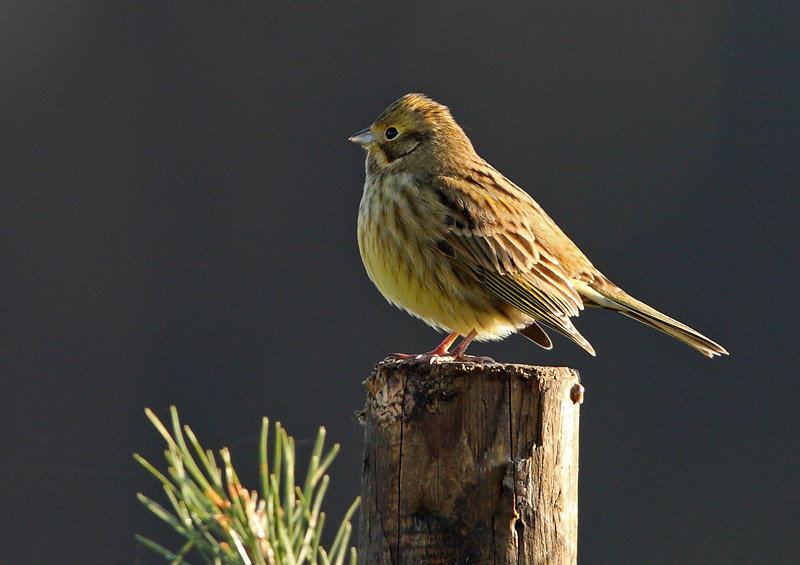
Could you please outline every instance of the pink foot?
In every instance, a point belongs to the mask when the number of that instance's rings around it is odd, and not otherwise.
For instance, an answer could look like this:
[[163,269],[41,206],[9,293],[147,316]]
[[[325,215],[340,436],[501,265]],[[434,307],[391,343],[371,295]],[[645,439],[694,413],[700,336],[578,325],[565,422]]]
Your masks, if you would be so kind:
[[468,346],[475,336],[477,332],[473,329],[459,344],[452,352],[448,351],[451,345],[458,338],[458,333],[454,332],[448,335],[439,346],[430,352],[419,354],[407,354],[395,353],[391,355],[400,360],[409,360],[426,361],[430,363],[449,361],[459,361],[481,363],[494,363],[495,361],[489,357],[466,355],[465,352]]

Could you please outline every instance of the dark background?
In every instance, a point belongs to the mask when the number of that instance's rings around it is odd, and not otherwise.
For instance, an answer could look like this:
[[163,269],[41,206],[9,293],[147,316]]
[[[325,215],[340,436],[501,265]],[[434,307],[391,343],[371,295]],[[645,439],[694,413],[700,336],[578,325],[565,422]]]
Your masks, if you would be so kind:
[[800,454],[798,450],[797,297],[800,148],[797,2],[736,4],[674,0],[611,6],[585,1],[526,9],[459,3],[361,3],[288,7],[271,3],[91,2],[52,3],[4,2],[0,38],[0,399],[3,561],[11,563],[161,563],[132,538],[137,531],[178,548],[168,529],[135,500],[139,490],[166,502],[157,482],[131,458],[138,451],[163,468],[163,443],[142,413],[147,405],[165,419],[173,402],[207,448],[229,446],[243,479],[255,488],[260,416],[282,421],[306,453],[319,424],[341,445],[326,505],[330,529],[359,491],[363,431],[352,416],[365,400],[362,383],[376,361],[393,351],[418,352],[432,348],[442,336],[385,302],[363,273],[354,233],[362,186],[364,151],[346,141],[403,93],[418,90],[449,106],[482,155],[536,198],[602,271],[634,295],[701,330],[731,350],[730,358],[708,360],[685,346],[617,314],[590,310],[577,323],[599,353],[595,360],[561,337],[549,353],[518,336],[470,349],[504,362],[574,366],[587,386],[581,417],[580,550],[581,563],[794,563],[800,561]]

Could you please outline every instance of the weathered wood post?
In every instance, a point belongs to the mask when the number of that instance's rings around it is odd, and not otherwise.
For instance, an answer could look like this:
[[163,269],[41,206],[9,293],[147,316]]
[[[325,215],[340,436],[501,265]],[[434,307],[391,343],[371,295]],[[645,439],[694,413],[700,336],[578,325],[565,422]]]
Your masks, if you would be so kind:
[[501,564],[576,563],[579,405],[583,389],[573,369],[505,364],[401,362],[390,358],[378,364],[367,382],[368,394],[364,415],[365,445],[358,555],[360,564],[409,564],[494,563]]

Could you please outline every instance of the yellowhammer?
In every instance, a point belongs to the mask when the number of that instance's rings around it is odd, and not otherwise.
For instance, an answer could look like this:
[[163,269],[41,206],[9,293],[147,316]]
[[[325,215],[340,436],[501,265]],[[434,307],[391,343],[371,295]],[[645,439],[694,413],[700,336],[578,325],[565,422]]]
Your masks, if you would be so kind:
[[[349,138],[367,149],[366,180],[358,217],[358,243],[368,275],[386,299],[438,329],[451,332],[437,348],[424,355],[402,357],[473,359],[464,353],[471,340],[497,340],[517,331],[547,350],[553,345],[541,325],[565,335],[594,356],[594,348],[576,329],[569,318],[577,316],[585,305],[615,310],[677,338],[709,357],[728,353],[723,347],[687,326],[632,298],[603,275],[528,194],[477,155],[468,137],[451,116],[448,108],[420,94],[407,94],[388,107],[371,126]],[[450,347],[459,335],[465,337],[451,353]]]

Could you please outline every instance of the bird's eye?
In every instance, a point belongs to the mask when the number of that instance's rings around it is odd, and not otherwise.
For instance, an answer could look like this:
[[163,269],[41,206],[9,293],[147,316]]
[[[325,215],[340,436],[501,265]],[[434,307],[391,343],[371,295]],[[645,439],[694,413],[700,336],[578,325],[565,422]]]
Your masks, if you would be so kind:
[[392,140],[397,137],[398,133],[398,130],[394,127],[390,127],[386,129],[385,134],[385,138],[388,140]]

